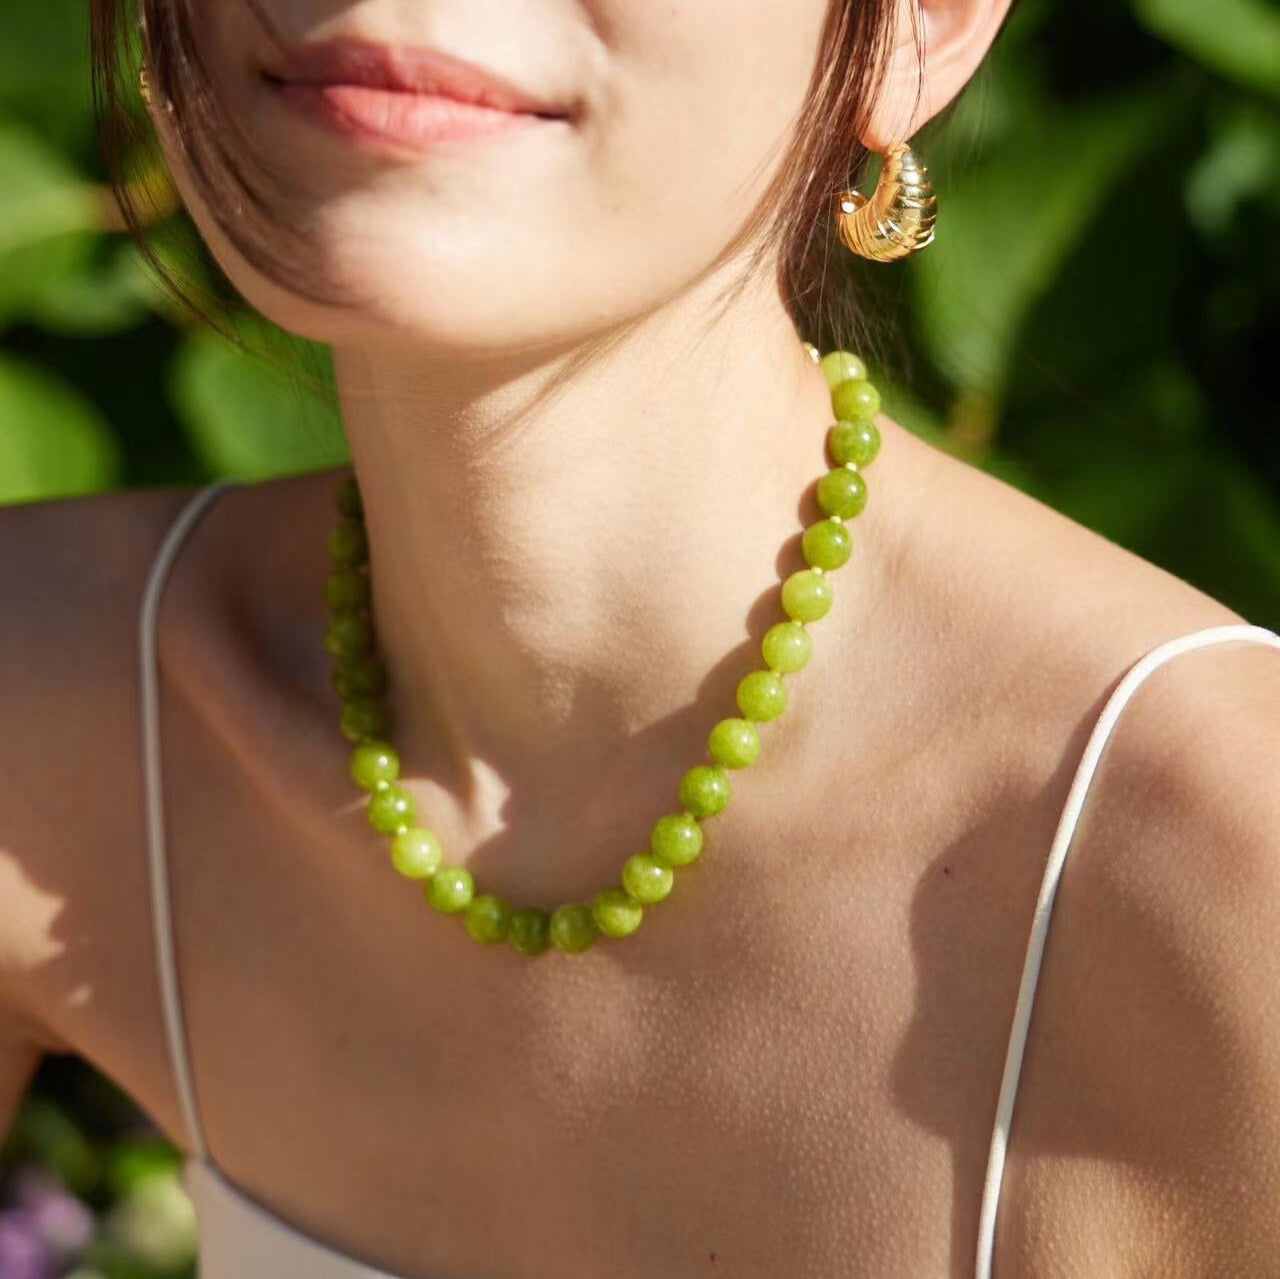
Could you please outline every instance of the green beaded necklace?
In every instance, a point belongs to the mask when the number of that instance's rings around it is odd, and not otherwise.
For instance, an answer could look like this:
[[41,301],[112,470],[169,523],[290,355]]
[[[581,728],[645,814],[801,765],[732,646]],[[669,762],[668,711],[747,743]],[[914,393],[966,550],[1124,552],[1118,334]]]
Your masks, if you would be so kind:
[[716,722],[707,739],[708,762],[686,770],[678,786],[679,810],[659,817],[650,831],[648,850],[631,856],[622,867],[621,884],[603,889],[591,902],[564,903],[549,912],[535,907],[515,908],[495,894],[478,893],[467,868],[444,864],[440,838],[418,822],[414,799],[398,783],[400,758],[384,738],[389,724],[385,669],[376,651],[363,501],[354,475],[345,476],[335,491],[341,519],[326,541],[333,567],[325,582],[325,597],[331,613],[324,646],[335,660],[332,683],[342,701],[340,732],[355,744],[348,769],[353,780],[370,794],[366,814],[374,830],[391,837],[390,859],[397,872],[422,884],[425,899],[438,913],[460,916],[471,939],[488,945],[507,941],[521,955],[536,956],[552,946],[567,954],[583,953],[602,935],[618,939],[636,932],[646,907],[663,901],[672,891],[675,869],[691,865],[703,851],[703,821],[725,810],[732,795],[728,772],[754,763],[761,748],[756,724],[780,717],[789,697],[782,676],[800,670],[811,658],[812,642],[805,625],[826,615],[834,599],[828,573],[849,560],[852,540],[844,522],[865,510],[868,489],[859,469],[875,459],[882,439],[874,421],[881,399],[858,356],[839,349],[822,356],[809,342],[804,347],[826,377],[835,418],[825,440],[833,466],[816,483],[816,500],[825,517],[804,529],[801,552],[809,567],[792,573],[780,586],[781,605],[790,620],[775,623],[760,642],[766,668],[749,672],[737,686],[736,703],[742,714]]

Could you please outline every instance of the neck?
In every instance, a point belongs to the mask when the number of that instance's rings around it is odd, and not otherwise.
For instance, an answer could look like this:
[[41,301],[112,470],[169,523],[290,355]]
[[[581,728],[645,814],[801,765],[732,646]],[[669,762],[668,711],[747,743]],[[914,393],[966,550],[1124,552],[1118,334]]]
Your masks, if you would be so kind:
[[831,420],[828,389],[773,289],[749,291],[707,325],[710,280],[603,343],[535,358],[477,362],[401,350],[334,347],[334,366],[346,429],[365,504],[379,646],[389,672],[392,739],[416,771],[423,761],[467,803],[475,803],[483,771],[524,786],[618,762],[619,753],[682,750],[688,766],[702,761],[705,735],[717,718],[739,714],[733,696],[740,677],[761,665],[758,637],[782,614],[777,586],[802,563],[798,534],[818,513],[810,488],[826,468],[825,435]]

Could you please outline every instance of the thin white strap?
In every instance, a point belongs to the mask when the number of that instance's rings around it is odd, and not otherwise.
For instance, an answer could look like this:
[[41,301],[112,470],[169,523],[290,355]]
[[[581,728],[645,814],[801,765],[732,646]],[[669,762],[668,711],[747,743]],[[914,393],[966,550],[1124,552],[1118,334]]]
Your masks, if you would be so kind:
[[1016,1006],[998,1101],[981,1204],[977,1246],[976,1279],[991,1279],[995,1224],[1012,1117],[1028,1029],[1051,912],[1069,846],[1104,747],[1124,707],[1145,678],[1160,665],[1178,654],[1215,643],[1234,641],[1260,642],[1280,650],[1280,634],[1246,622],[1209,627],[1180,636],[1156,646],[1134,663],[1108,699],[1089,738],[1069,792],[1048,857],[1048,862],[1035,910]]
[[158,715],[158,677],[156,655],[156,617],[163,586],[185,536],[217,494],[237,481],[219,480],[200,489],[187,502],[169,528],[152,563],[143,594],[139,622],[143,765],[152,906],[157,966],[169,1054],[183,1117],[196,1156],[207,1159],[207,1147],[197,1108],[189,1063],[174,953],[172,921],[164,827]]

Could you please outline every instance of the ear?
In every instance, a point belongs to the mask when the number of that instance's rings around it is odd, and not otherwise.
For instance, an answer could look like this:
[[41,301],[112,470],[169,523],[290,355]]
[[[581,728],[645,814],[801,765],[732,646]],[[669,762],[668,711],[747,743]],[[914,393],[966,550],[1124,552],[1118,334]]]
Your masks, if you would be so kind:
[[893,143],[909,139],[956,96],[974,74],[995,39],[1013,0],[898,0],[894,45],[880,94],[860,141],[873,150],[882,152]]

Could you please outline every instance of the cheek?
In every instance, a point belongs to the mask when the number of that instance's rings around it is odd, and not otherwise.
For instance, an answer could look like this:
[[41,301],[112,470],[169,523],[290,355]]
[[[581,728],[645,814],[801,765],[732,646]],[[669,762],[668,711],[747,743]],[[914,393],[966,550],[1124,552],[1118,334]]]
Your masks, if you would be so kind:
[[[248,300],[284,328],[323,341],[385,340],[393,335],[442,349],[503,351],[573,340],[642,313],[684,286],[717,256],[745,220],[781,162],[812,72],[822,18],[821,6],[797,0],[702,0],[678,5],[616,4],[588,89],[588,107],[579,128],[554,123],[479,141],[408,164],[357,160],[342,141],[310,136],[261,114],[261,143],[299,205],[289,216],[312,243],[316,283],[359,291],[359,305],[340,309],[313,304],[279,288],[246,264],[217,229],[182,174],[176,174],[189,207],[222,267]],[[234,110],[250,117],[255,86],[224,83]]]

